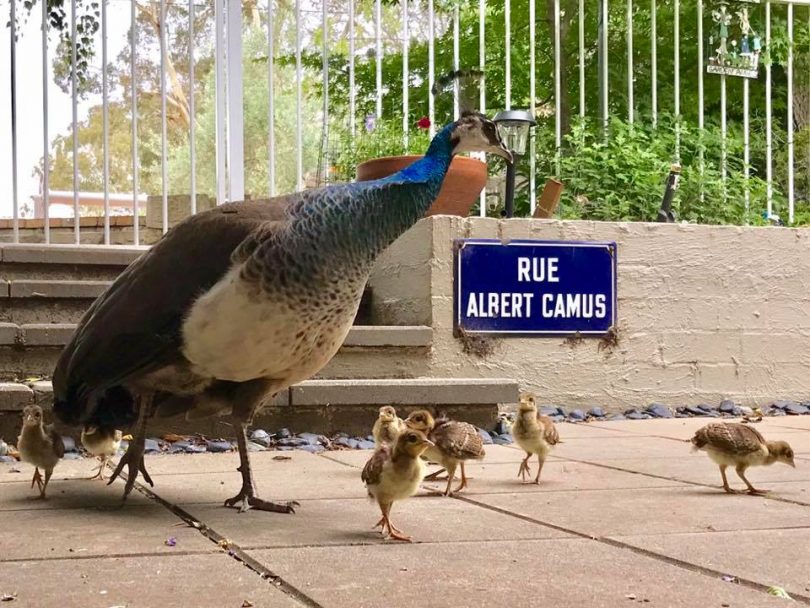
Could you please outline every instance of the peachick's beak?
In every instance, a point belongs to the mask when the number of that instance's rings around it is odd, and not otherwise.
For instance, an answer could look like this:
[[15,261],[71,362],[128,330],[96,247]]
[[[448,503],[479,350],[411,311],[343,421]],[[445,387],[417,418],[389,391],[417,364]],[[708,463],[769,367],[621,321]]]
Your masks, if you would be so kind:
[[425,444],[429,447],[435,447],[435,443],[429,440],[425,440]]
[[795,461],[791,460],[788,464],[795,469],[796,468]]

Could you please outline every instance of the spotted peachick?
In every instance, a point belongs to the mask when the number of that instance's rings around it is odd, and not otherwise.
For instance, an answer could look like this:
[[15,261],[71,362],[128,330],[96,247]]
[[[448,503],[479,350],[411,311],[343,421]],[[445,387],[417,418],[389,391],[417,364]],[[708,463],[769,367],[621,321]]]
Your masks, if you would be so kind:
[[334,356],[349,331],[376,256],[424,215],[437,195],[455,153],[482,150],[511,160],[494,123],[479,113],[467,112],[436,134],[424,157],[394,175],[376,181],[338,184],[267,200],[225,204],[182,221],[132,264],[88,310],[59,359],[53,377],[55,414],[67,424],[133,428],[134,437],[111,477],[110,483],[128,466],[124,498],[129,494],[139,472],[151,484],[143,459],[147,419],[185,413],[187,418],[230,414],[237,432],[242,488],[224,505],[292,513],[296,504],[268,502],[257,497],[248,456],[246,430],[258,408],[274,394],[315,374]]

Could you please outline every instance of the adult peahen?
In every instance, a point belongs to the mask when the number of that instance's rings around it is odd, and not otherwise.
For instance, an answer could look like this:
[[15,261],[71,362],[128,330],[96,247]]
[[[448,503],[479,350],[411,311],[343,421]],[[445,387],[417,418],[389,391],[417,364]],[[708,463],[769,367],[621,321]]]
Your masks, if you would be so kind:
[[124,498],[129,494],[139,471],[152,483],[142,461],[147,421],[152,415],[167,416],[185,412],[187,417],[231,414],[237,433],[243,488],[224,505],[291,513],[296,503],[274,503],[257,498],[247,451],[246,430],[256,411],[268,397],[315,374],[334,356],[350,329],[374,260],[384,249],[422,217],[436,197],[454,154],[465,151],[485,151],[512,160],[492,120],[471,111],[437,133],[423,158],[394,175],[376,181],[334,185],[264,201],[229,203],[184,220],[126,269],[86,313],[73,337],[62,353],[53,374],[54,412],[64,423],[119,428],[137,423],[133,439],[111,478],[110,483],[128,466]]

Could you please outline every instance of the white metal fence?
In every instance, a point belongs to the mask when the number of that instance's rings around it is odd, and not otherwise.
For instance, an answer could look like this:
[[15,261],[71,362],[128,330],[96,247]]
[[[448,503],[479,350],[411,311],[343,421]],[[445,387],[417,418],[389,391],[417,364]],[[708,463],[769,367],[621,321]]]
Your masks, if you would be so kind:
[[[131,213],[137,216],[142,208],[143,145],[159,154],[159,190],[147,193],[161,198],[161,225],[164,232],[169,228],[170,145],[169,118],[177,111],[187,114],[189,213],[197,212],[199,177],[197,100],[202,86],[194,72],[200,62],[213,62],[215,164],[201,169],[213,173],[217,203],[246,197],[245,106],[244,52],[246,12],[253,11],[263,20],[268,104],[266,120],[266,194],[278,195],[280,156],[294,155],[294,188],[304,188],[308,169],[306,132],[309,124],[320,123],[321,149],[329,142],[330,112],[336,99],[330,83],[330,59],[346,56],[347,70],[346,105],[349,134],[358,133],[357,61],[373,55],[375,64],[374,119],[384,117],[384,99],[390,90],[402,88],[402,137],[407,149],[412,128],[410,94],[419,87],[430,91],[436,79],[436,34],[453,31],[453,67],[460,67],[460,6],[436,8],[433,0],[400,0],[397,7],[374,0],[370,19],[359,0],[333,5],[315,0],[291,0],[293,33],[279,29],[279,0],[263,6],[223,0],[181,3],[170,0],[98,0],[98,32],[87,33],[89,26],[78,13],[77,0],[65,1],[66,37],[61,45],[46,1],[31,9],[30,3],[8,0],[10,23],[3,63],[9,66],[8,110],[0,145],[9,147],[11,213],[14,242],[19,241],[21,212],[20,176],[30,169],[20,166],[20,141],[30,141],[31,125],[41,123],[40,194],[43,200],[44,242],[51,242],[49,209],[55,134],[63,126],[50,121],[55,58],[68,52],[71,118],[68,130],[72,148],[73,218],[79,218],[83,171],[100,171],[103,197],[104,243],[110,243],[111,152],[113,140],[122,136],[120,118],[128,120]],[[696,9],[689,14],[674,0],[674,22],[658,23],[656,0],[574,0],[577,16],[575,64],[579,75],[577,114],[599,117],[606,124],[617,111],[610,97],[622,96],[628,122],[638,121],[637,100],[648,96],[653,124],[664,107],[658,97],[661,44],[668,37],[673,64],[672,105],[665,110],[680,117],[683,86],[698,87],[698,129],[705,126],[704,76],[707,56],[703,29],[712,0],[696,0]],[[537,76],[538,7],[535,0],[527,0],[529,31],[513,32],[514,10],[509,0],[478,0],[475,7],[478,21],[478,67],[482,70],[492,69],[487,54],[488,45],[504,45],[503,81],[505,109],[510,109],[514,100],[513,76],[528,71],[528,89],[518,96],[538,105]],[[763,47],[771,47],[773,9],[786,6],[788,51],[786,68],[787,92],[785,99],[773,99],[771,63],[765,63],[767,213],[771,213],[774,161],[773,133],[781,129],[786,143],[788,222],[794,222],[795,191],[793,30],[798,11],[810,23],[810,0],[763,1],[765,24]],[[100,50],[96,96],[101,95],[101,157],[90,155],[91,166],[83,166],[80,154],[80,90],[88,69],[82,63],[82,39],[89,39]],[[154,31],[159,44],[160,142],[141,140],[142,122],[147,119],[141,106],[153,98],[154,91],[144,89],[142,60],[152,59],[149,48],[141,47],[141,12],[155,10]],[[563,146],[562,97],[561,0],[551,0],[552,14],[547,32],[553,38],[553,109],[556,174],[560,173],[560,152]],[[610,19],[620,2],[625,13],[626,88],[611,82]],[[294,56],[294,121],[277,103],[278,56]],[[695,73],[681,73],[681,21],[697,22],[698,65]],[[118,45],[119,57],[129,60],[129,74],[119,66],[113,73],[108,51],[111,9],[118,32],[125,30],[129,45]],[[750,165],[749,106],[750,88],[761,86],[758,80],[742,79],[743,94],[744,170],[747,179]],[[586,70],[596,47],[600,99],[597,107],[587,107]],[[427,42],[427,80],[413,80],[412,44]],[[641,10],[649,27],[649,55],[641,59],[633,47],[642,35],[633,29]],[[27,98],[20,98],[18,84],[41,76],[41,110]],[[493,6],[503,7],[503,39],[488,37],[488,15]],[[37,32],[39,28],[41,62],[20,56],[18,46]],[[387,52],[401,55],[401,79],[385,81],[383,67]],[[533,212],[538,179],[533,137],[528,170],[529,201]],[[720,123],[724,137],[727,129],[727,75],[720,75]],[[528,57],[512,58],[514,36],[529,37]],[[182,39],[169,40],[171,24],[184,17],[186,45],[181,53]],[[280,146],[279,121],[295,130],[292,148]],[[634,74],[640,69],[651,69],[649,90],[636,90]],[[772,124],[772,103],[785,104],[787,119],[781,124]],[[599,23],[597,41],[587,39],[586,20],[595,15]],[[213,45],[200,45],[198,27],[213,29]],[[436,105],[432,96],[427,96],[431,136],[436,125]],[[279,33],[294,40],[292,52],[279,53]],[[320,76],[305,60],[317,51],[321,59]],[[312,115],[306,100],[320,96],[319,115]],[[681,142],[678,122],[672,160],[679,160]],[[116,132],[111,135],[110,106],[117,103]],[[487,111],[487,90],[482,83],[479,100],[480,110]],[[137,218],[132,227],[134,245],[141,242]],[[81,225],[74,219],[74,241],[81,243]],[[122,4],[128,4],[129,24],[122,24]],[[319,157],[317,170],[328,172],[328,160]],[[172,79],[171,88],[185,93],[167,95],[167,77]],[[459,113],[459,90],[454,91],[454,115]],[[175,66],[186,63],[185,74],[178,74]],[[391,22],[401,29],[392,38]],[[721,172],[728,171],[724,150]],[[166,9],[172,10],[175,21],[170,24]],[[125,100],[130,106],[124,114],[120,107]],[[482,194],[481,214],[488,212]],[[120,202],[121,191],[112,194]]]

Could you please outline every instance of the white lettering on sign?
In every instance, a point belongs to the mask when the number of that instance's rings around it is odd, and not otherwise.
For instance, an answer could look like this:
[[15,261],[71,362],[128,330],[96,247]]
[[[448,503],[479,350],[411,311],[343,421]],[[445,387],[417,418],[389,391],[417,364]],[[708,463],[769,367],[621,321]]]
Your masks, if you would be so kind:
[[593,318],[602,319],[606,317],[607,310],[606,305],[606,294],[560,294],[544,293],[541,299],[541,313],[544,318],[580,318],[589,319]]
[[559,282],[558,270],[559,258],[539,258],[517,257],[517,277],[518,282],[545,282],[554,283]]
[[474,292],[469,294],[466,316],[478,318],[530,318],[532,313],[532,300],[535,294],[531,293],[520,293]]

